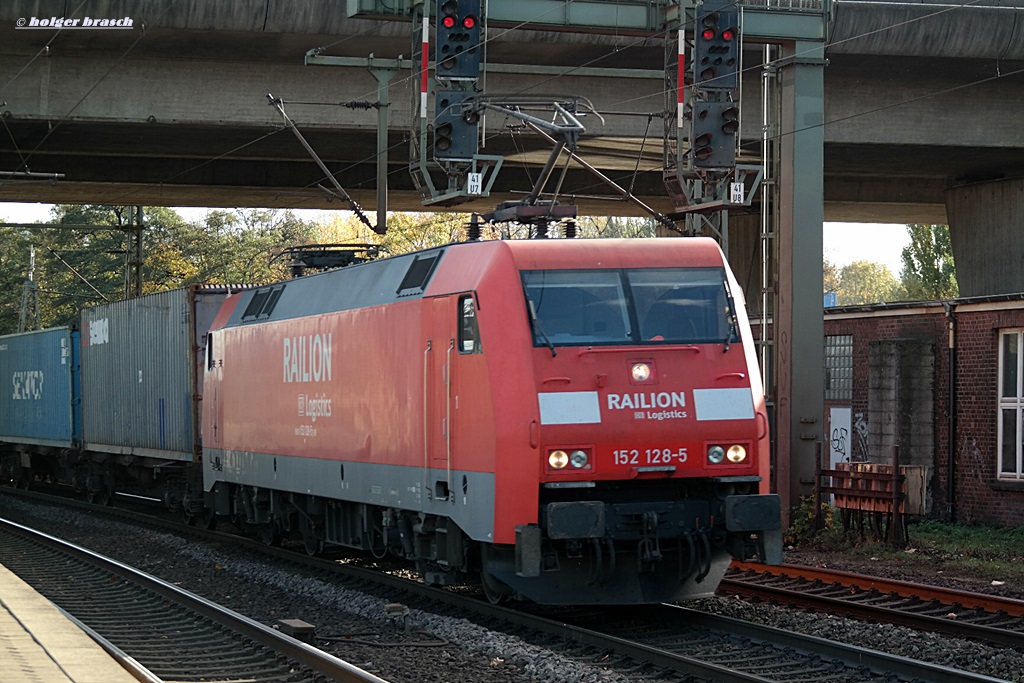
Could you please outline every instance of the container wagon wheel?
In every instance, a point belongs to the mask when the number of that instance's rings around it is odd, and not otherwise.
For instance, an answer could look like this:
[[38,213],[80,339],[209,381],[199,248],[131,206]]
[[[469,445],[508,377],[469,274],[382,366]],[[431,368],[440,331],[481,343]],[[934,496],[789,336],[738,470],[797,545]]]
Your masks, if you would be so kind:
[[259,541],[265,545],[275,547],[279,545],[282,539],[282,535],[276,523],[272,521],[266,523],[258,524],[256,530]]
[[212,530],[216,524],[216,517],[212,509],[204,507],[199,512],[191,512],[189,505],[183,505],[182,512],[183,519],[186,525],[195,527],[206,530]]
[[87,502],[93,505],[104,506],[104,507],[112,505],[112,498],[111,491],[105,486],[97,490],[86,490],[86,498]]

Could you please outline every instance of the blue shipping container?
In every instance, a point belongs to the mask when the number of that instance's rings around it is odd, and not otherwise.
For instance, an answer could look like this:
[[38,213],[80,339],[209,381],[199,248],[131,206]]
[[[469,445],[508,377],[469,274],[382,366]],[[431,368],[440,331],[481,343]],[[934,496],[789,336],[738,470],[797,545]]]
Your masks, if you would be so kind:
[[68,448],[80,445],[81,428],[78,386],[78,333],[66,327],[3,336],[0,336],[0,378],[5,388],[0,391],[0,441]]

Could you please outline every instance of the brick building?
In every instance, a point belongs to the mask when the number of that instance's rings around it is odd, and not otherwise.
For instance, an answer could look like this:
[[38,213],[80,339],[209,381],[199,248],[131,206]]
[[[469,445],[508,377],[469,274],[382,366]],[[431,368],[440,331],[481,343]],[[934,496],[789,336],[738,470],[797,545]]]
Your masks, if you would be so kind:
[[928,466],[928,517],[995,526],[1024,526],[1024,328],[1024,294],[930,302],[901,303],[827,309],[825,315],[825,409],[830,439],[824,450],[835,460],[890,462],[893,445],[898,445],[901,463]]

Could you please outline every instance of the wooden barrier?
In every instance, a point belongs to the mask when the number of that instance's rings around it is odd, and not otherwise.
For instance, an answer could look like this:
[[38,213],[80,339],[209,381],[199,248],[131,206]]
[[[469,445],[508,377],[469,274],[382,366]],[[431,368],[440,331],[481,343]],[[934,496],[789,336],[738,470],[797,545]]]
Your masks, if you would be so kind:
[[926,468],[919,466],[900,466],[898,447],[892,447],[892,464],[870,463],[839,463],[834,470],[822,469],[820,446],[816,458],[815,494],[816,528],[822,528],[821,510],[823,500],[830,494],[833,498],[832,505],[840,511],[844,532],[855,527],[863,537],[866,525],[870,527],[876,540],[890,542],[897,547],[906,547],[908,540],[906,522],[907,515],[924,515],[924,489]]

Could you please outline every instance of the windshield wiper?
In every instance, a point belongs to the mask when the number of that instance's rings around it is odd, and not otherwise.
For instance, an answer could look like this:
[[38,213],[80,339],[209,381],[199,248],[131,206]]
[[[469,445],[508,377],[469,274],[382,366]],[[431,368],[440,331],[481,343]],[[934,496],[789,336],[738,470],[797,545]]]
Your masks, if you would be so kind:
[[557,353],[555,347],[544,331],[538,318],[533,300],[532,300],[527,293],[526,298],[529,308],[534,330],[541,339],[550,350],[553,358],[557,356]]
[[735,303],[727,278],[722,281],[727,294],[728,310],[728,316],[729,326],[726,338],[724,342],[723,354],[729,351],[732,339],[737,332]]

